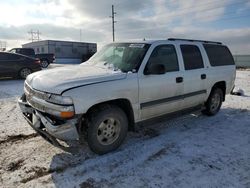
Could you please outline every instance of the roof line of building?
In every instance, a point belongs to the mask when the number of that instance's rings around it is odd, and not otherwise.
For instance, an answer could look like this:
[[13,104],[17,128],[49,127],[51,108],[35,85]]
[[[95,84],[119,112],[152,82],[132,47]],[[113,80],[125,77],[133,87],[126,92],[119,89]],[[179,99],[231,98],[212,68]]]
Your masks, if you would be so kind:
[[38,40],[40,41],[35,41],[27,43],[24,44],[29,44],[43,42],[60,42],[73,43],[77,43],[92,44],[97,44],[93,42],[86,42],[72,41],[58,40]]

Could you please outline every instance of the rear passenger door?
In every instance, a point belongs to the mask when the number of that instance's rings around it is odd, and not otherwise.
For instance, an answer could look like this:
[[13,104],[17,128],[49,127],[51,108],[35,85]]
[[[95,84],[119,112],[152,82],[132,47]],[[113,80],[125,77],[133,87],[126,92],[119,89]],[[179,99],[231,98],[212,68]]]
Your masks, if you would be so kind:
[[184,99],[183,108],[187,108],[195,106],[201,104],[206,100],[207,92],[207,70],[205,67],[202,55],[200,49],[198,45],[188,44],[180,44],[180,49],[184,66]]

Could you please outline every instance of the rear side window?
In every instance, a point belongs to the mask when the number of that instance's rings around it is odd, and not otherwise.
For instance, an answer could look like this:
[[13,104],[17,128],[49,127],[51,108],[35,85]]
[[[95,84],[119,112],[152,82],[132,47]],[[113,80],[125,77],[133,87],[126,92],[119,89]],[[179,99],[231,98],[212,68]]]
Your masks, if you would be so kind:
[[153,64],[160,64],[164,65],[166,72],[180,71],[179,70],[179,68],[177,56],[175,48],[173,45],[158,45],[153,51],[148,61],[148,64],[152,65]]
[[180,45],[180,46],[182,53],[184,64],[185,70],[190,70],[195,69],[204,68],[204,66],[202,58],[200,51],[198,47],[194,45]]
[[226,46],[217,45],[209,44],[205,44],[203,45],[205,49],[209,59],[211,66],[218,66],[231,65],[235,65],[234,60],[229,50]]

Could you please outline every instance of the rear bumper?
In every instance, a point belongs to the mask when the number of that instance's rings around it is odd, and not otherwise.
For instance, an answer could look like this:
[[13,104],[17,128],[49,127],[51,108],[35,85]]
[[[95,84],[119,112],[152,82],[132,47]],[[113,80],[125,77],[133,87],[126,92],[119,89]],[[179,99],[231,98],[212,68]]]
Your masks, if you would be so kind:
[[75,118],[67,120],[64,120],[63,123],[57,123],[45,115],[30,106],[22,96],[18,101],[21,110],[26,120],[33,129],[44,138],[51,143],[55,145],[59,144],[56,139],[59,139],[64,141],[75,140],[79,140],[79,135],[77,130],[77,126],[79,118]]

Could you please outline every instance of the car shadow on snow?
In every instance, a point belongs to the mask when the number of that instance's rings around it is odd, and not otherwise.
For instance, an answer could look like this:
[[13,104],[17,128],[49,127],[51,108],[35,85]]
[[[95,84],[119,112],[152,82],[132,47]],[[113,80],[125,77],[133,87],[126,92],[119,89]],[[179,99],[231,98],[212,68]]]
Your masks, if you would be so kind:
[[[132,132],[128,134],[128,137],[123,145],[116,151],[101,156],[97,155],[90,151],[86,142],[70,153],[63,152],[54,156],[53,157],[51,162],[49,171],[51,175],[51,178],[55,187],[68,187],[64,185],[65,177],[67,177],[68,181],[76,184],[72,186],[89,187],[99,187],[105,180],[104,184],[109,185],[109,181],[104,178],[101,178],[108,171],[105,168],[117,167],[117,165],[126,166],[126,163],[130,163],[128,159],[131,153],[132,157],[136,152],[136,158],[143,160],[143,153],[138,152],[145,142],[154,142],[154,139],[162,139],[161,135],[166,135],[166,137],[170,134],[178,134],[181,139],[184,134],[189,134],[185,131],[193,131],[196,129],[202,129],[198,131],[206,129],[214,129],[218,126],[225,126],[222,122],[227,121],[227,126],[235,126],[235,122],[240,119],[246,120],[247,121],[250,114],[250,109],[222,108],[218,114],[212,117],[208,117],[200,113],[190,114],[168,120],[158,121],[150,125],[142,126],[137,133]],[[176,139],[170,137],[170,139],[166,142],[171,143],[176,142]],[[161,142],[156,142],[155,147],[161,148]],[[91,170],[95,173],[93,177],[91,177]],[[108,179],[112,179],[112,173]],[[160,149],[157,153],[158,153],[164,149]],[[151,156],[155,155],[152,151]],[[195,142],[199,143],[199,139]],[[103,165],[103,169],[99,167]],[[182,144],[176,143],[178,145]]]

